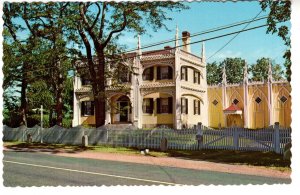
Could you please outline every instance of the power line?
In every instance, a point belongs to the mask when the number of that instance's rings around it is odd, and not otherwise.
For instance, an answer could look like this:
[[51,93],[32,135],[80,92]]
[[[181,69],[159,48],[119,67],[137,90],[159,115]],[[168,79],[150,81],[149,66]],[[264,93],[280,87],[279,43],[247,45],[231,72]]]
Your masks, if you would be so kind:
[[[209,38],[194,42],[192,42],[188,44],[183,44],[175,47],[171,47],[170,49],[174,49],[180,47],[188,45],[190,45],[198,43],[205,41],[209,41],[215,39],[224,37],[243,32],[253,30],[259,28],[261,28],[269,25],[265,24],[263,25],[262,25],[247,29],[244,28],[243,30],[237,31],[234,32],[221,35]],[[140,54],[135,54],[135,55],[128,57],[118,58],[114,60],[108,62],[111,62],[109,63],[116,62],[118,60],[130,59],[131,58],[135,57],[139,57],[143,55],[144,54],[138,55]],[[48,69],[57,68],[55,67],[46,67],[48,68],[38,69],[39,70],[26,71],[23,73],[26,73],[38,71]],[[148,51],[147,54],[152,54],[162,51],[160,50],[156,50],[152,51]],[[81,68],[85,68],[87,67],[83,67]]]
[[[238,31],[233,32],[221,35],[209,38],[203,39],[198,41],[192,42],[188,44],[184,44],[174,47],[170,47],[170,50],[184,46],[189,45],[190,45],[206,41],[214,40],[215,39],[224,37],[232,35],[239,33],[248,31],[253,30],[267,26],[269,25],[267,24],[263,24],[265,25],[256,26],[251,28],[245,29]],[[119,60],[121,60],[128,59],[136,57],[139,57],[144,55],[146,54],[136,54],[133,56],[121,58],[116,59]],[[156,50],[152,51],[148,51],[147,54],[153,54],[161,52],[161,50]],[[116,60],[111,60],[113,61],[108,61],[111,62],[116,62]],[[84,66],[83,68],[85,68]]]
[[[236,35],[231,38],[228,42],[215,52],[214,54],[207,58],[207,60],[208,60],[214,56],[227,46],[230,42],[234,40],[240,33],[237,33]],[[253,21],[251,21],[245,25],[245,26],[242,30],[246,29],[261,13],[263,11],[261,11],[251,20]]]
[[[218,27],[210,29],[196,33],[193,34],[189,36],[192,37],[193,37],[210,33],[223,30],[234,27],[249,23],[254,22],[252,21],[257,21],[262,20],[268,18],[268,16],[260,16],[262,17],[250,19],[234,23]],[[173,38],[175,39],[170,39],[154,43],[146,45],[140,48],[143,49],[148,48],[160,45],[167,43],[168,43],[183,39],[182,38],[182,37],[177,38],[179,39]],[[132,52],[136,51],[136,49],[133,49],[122,52],[116,54],[119,55],[125,53]]]

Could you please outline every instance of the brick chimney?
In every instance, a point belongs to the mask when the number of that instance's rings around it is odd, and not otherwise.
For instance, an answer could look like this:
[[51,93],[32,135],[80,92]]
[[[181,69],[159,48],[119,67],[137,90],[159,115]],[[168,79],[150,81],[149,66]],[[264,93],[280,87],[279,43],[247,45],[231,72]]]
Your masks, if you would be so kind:
[[191,49],[190,44],[191,40],[190,42],[190,33],[187,31],[183,31],[182,34],[183,50],[187,52],[191,53]]
[[171,50],[172,49],[171,46],[165,46],[164,49],[167,50]]

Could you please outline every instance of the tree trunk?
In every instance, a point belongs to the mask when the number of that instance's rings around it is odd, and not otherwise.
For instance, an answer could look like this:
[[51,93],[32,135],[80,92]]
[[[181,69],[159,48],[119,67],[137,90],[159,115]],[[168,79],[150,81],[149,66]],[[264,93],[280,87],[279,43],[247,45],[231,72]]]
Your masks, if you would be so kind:
[[27,84],[27,80],[25,77],[24,79],[25,75],[23,75],[22,83],[21,84],[21,104],[20,108],[21,118],[21,125],[23,125],[27,126],[27,99],[26,94]]
[[99,127],[105,124],[105,113],[106,109],[105,108],[106,103],[105,100],[105,76],[104,78],[105,70],[105,62],[104,51],[100,50],[102,51],[97,51],[98,62],[97,67],[97,72],[95,81],[96,83],[92,86],[96,86],[96,89],[93,90],[94,94],[95,108],[95,115],[96,127]]
[[[61,126],[62,126],[63,114],[63,103],[62,99],[63,83],[63,77],[61,73],[59,73],[58,81],[57,85],[58,84],[56,96],[56,115],[57,113],[56,125]],[[60,62],[58,62],[58,70],[60,70]]]

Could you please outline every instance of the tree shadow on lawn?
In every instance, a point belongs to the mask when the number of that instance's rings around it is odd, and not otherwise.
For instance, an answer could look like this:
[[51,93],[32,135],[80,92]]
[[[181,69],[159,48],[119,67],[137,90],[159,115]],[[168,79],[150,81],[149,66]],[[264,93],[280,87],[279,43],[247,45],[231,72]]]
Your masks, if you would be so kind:
[[274,152],[249,151],[244,151],[222,150],[212,150],[190,151],[170,150],[166,152],[170,157],[182,158],[180,159],[197,160],[206,161],[219,163],[236,164],[250,165],[254,166],[258,166],[277,167],[290,169],[291,160],[284,160],[282,154],[277,154]]
[[56,144],[38,143],[17,143],[19,144],[15,144],[4,146],[8,149],[18,152],[49,152],[54,154],[59,153],[76,153],[85,151],[89,150],[93,150],[92,149],[91,147],[86,147],[71,145]]

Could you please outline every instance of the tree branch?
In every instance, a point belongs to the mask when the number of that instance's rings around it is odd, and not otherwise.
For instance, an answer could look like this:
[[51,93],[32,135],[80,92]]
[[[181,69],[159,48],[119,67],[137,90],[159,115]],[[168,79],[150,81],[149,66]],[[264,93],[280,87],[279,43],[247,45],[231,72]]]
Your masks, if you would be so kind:
[[104,25],[106,12],[106,6],[107,6],[105,2],[103,2],[102,11],[101,23],[100,24],[99,36],[98,36],[100,40],[102,38],[103,34]]
[[99,18],[101,11],[101,9],[98,3],[96,1],[95,3],[98,8],[98,12],[96,17],[91,27],[89,28],[93,29]]
[[124,10],[123,12],[123,22],[121,28],[116,30],[112,30],[109,34],[107,38],[103,44],[103,48],[108,44],[111,39],[113,35],[113,34],[118,33],[124,30],[127,24],[126,12]]

